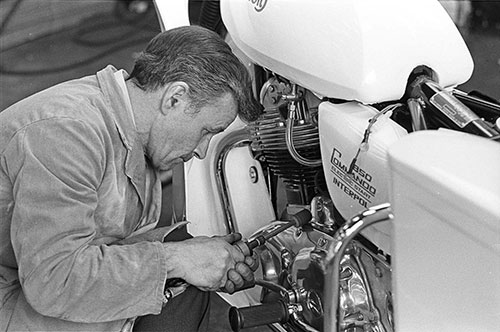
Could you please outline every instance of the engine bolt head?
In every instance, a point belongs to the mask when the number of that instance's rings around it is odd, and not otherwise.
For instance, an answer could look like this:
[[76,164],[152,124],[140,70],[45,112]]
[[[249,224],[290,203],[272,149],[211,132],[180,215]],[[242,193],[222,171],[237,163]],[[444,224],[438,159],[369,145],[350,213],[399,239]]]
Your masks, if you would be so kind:
[[258,182],[258,172],[256,167],[255,166],[251,166],[249,170],[249,174],[251,182],[254,183]]
[[313,290],[312,290],[308,292],[307,297],[306,303],[308,308],[312,313],[315,318],[319,318],[322,317],[324,312],[321,299],[319,295]]
[[326,246],[328,242],[325,238],[321,237],[322,238],[318,239],[317,244],[318,247],[322,248]]
[[300,228],[296,230],[295,233],[295,237],[298,238],[302,235],[303,232],[301,228]]

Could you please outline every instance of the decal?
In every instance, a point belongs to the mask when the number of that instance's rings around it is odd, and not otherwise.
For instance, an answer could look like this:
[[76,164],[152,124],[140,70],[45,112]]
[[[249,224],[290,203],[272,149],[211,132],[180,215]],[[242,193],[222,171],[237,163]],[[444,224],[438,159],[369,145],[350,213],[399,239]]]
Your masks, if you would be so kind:
[[331,162],[330,170],[333,174],[333,184],[337,186],[338,188],[352,199],[362,206],[366,208],[373,202],[371,202],[377,191],[372,182],[373,176],[356,164],[354,166],[351,173],[348,172],[349,168],[348,163],[345,163],[342,159],[342,153],[336,148],[334,148],[332,154],[330,162]]
[[[461,128],[463,128],[473,121],[479,119],[479,117],[469,109],[464,107],[457,101],[449,97],[445,91],[442,91],[432,96],[429,100],[433,106],[437,108],[443,113],[458,126]],[[457,110],[462,110],[461,112],[457,112]]]
[[268,0],[247,0],[250,2],[254,5],[254,9],[258,12],[259,12],[263,11],[266,5]]

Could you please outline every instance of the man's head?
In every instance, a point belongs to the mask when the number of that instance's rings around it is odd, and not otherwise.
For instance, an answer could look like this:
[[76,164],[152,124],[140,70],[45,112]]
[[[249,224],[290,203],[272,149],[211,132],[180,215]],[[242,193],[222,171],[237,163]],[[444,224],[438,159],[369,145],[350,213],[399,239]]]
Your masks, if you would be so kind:
[[261,114],[261,109],[252,94],[250,77],[245,67],[232,52],[228,45],[214,32],[200,27],[190,26],[169,30],[160,34],[153,39],[139,57],[129,78],[133,84],[146,94],[156,96],[161,100],[150,116],[150,125],[143,129],[146,136],[144,142],[145,152],[155,168],[163,170],[169,169],[175,164],[189,159],[194,156],[201,159],[205,156],[211,137],[226,128],[239,114],[242,119],[248,121],[254,120]]
[[239,116],[245,121],[254,121],[261,114],[261,108],[253,96],[250,78],[247,69],[232,52],[230,48],[224,40],[214,32],[198,26],[185,26],[163,32],[154,37],[137,59],[130,77],[138,87],[146,91],[153,91],[175,81],[185,82],[189,88],[189,94],[192,108],[198,108],[227,93],[231,94],[236,102]]

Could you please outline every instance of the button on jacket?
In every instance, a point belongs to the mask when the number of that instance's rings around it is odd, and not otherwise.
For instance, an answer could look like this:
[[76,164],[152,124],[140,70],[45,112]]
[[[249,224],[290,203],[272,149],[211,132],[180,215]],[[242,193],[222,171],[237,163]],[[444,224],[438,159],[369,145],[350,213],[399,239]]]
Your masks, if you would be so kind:
[[0,113],[0,331],[54,331],[58,330],[111,331],[120,330],[128,317],[160,313],[163,303],[163,289],[167,277],[166,254],[160,241],[145,241],[124,245],[113,244],[120,240],[154,228],[159,218],[161,199],[161,184],[157,173],[148,164],[134,126],[129,103],[114,77],[115,69],[109,66],[95,75],[63,83],[27,98]]

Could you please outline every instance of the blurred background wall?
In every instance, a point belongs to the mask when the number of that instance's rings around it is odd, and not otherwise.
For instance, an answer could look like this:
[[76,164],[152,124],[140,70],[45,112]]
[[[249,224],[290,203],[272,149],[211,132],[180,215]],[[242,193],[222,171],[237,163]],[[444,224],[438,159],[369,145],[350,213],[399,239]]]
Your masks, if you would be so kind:
[[475,65],[473,75],[469,81],[459,87],[466,92],[473,90],[478,90],[495,99],[500,101],[500,0],[440,0],[441,3],[448,12],[456,24],[463,36],[473,57]]
[[115,4],[115,0],[101,1],[86,1],[64,0],[42,1],[22,1],[2,0],[0,3],[1,28],[0,41],[2,48],[8,48],[17,44],[33,40],[42,35],[52,33],[64,28],[70,27],[79,21],[97,14],[110,11]]
[[87,1],[77,0],[1,0],[0,5],[0,76],[0,110],[29,95],[57,83],[70,79],[92,74],[110,64],[127,70],[131,70],[135,56],[160,29],[154,8],[151,1],[96,0]]
[[[92,74],[109,64],[128,70],[132,69],[134,57],[160,29],[154,7],[151,0],[0,0],[0,110],[29,95],[54,84],[70,79]],[[478,90],[500,100],[500,1],[456,0],[440,0],[461,31],[474,59],[475,67],[473,77],[459,88],[465,91]],[[193,7],[198,7],[201,0],[191,0]]]

